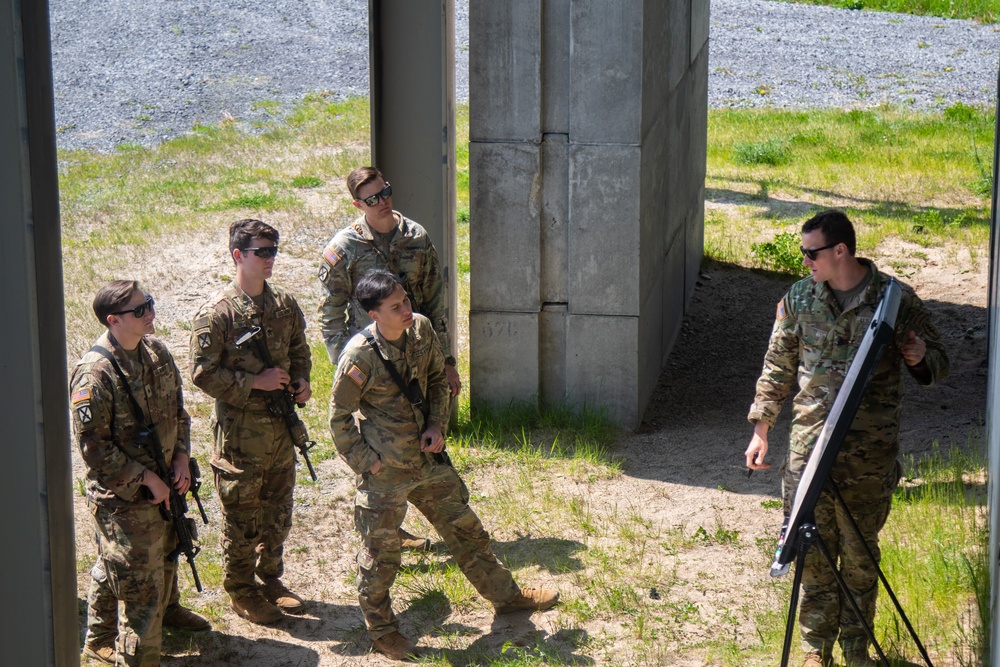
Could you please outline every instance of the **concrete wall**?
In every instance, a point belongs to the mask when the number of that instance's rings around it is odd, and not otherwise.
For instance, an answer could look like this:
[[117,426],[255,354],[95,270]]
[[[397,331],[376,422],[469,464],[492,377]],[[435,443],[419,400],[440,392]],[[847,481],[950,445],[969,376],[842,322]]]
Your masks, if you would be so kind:
[[702,254],[706,133],[709,5],[708,0],[623,0],[617,2],[554,0],[511,3],[470,0],[471,311],[470,316],[471,393],[473,401],[501,404],[517,399],[607,407],[610,415],[626,427],[636,428],[679,329],[686,301],[692,292]]

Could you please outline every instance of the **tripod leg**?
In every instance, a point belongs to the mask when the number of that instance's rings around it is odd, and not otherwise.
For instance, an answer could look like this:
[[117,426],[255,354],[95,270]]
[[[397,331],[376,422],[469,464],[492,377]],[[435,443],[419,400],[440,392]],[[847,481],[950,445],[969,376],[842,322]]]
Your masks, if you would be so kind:
[[[852,529],[862,544],[870,561],[875,567],[878,577],[886,591],[896,610],[921,654],[928,667],[933,667],[931,660],[887,580],[873,552],[864,538],[858,525],[848,508],[836,485],[831,479],[828,485],[847,517]],[[846,589],[846,584],[842,584],[842,588],[847,594],[852,603],[855,612],[865,628],[883,665],[888,667],[888,661],[882,649],[873,636],[867,624],[857,608],[853,598]]]
[[805,558],[809,545],[800,540],[796,558],[795,571],[793,578],[792,590],[789,603],[781,663],[781,667],[787,667],[790,656],[791,643],[794,630],[797,606],[799,597],[799,591]]

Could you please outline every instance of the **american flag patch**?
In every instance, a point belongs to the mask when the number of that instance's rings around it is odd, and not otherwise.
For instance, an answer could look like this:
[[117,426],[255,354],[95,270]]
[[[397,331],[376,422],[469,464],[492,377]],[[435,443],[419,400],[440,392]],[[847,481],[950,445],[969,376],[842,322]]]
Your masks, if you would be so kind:
[[324,257],[331,265],[336,266],[341,258],[339,254],[335,251],[332,245],[325,248],[323,254]]
[[784,300],[782,299],[777,306],[776,315],[776,319],[779,321],[783,320],[786,314]]
[[77,391],[72,394],[71,399],[72,404],[76,404],[84,401],[89,400],[90,396],[89,388],[84,388]]
[[367,376],[356,365],[352,365],[350,369],[347,371],[347,375],[360,387],[364,387],[363,386],[367,379]]

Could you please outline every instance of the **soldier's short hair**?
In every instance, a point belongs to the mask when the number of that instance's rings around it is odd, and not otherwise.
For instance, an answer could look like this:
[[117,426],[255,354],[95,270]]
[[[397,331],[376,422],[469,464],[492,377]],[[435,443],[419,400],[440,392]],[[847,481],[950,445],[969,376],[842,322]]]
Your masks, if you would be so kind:
[[107,319],[110,314],[124,310],[128,303],[139,289],[138,282],[133,280],[114,280],[104,284],[95,295],[92,305],[95,314],[99,322],[105,327],[109,326]]
[[268,239],[278,246],[279,234],[275,228],[259,220],[247,218],[235,221],[231,224],[229,232],[229,247],[231,256],[233,250],[238,249],[242,250],[248,247],[254,239]]
[[402,284],[398,276],[384,269],[375,268],[370,270],[360,279],[355,288],[355,297],[360,305],[366,312],[375,310]]
[[355,169],[348,175],[346,182],[350,193],[353,199],[358,199],[357,192],[361,187],[370,182],[380,179],[385,182],[386,180],[382,173],[377,168],[370,166],[363,166]]
[[804,223],[801,232],[806,233],[819,230],[823,233],[826,244],[831,245],[844,243],[852,257],[855,253],[856,247],[856,237],[853,225],[849,218],[841,211],[834,209],[828,209],[816,214]]

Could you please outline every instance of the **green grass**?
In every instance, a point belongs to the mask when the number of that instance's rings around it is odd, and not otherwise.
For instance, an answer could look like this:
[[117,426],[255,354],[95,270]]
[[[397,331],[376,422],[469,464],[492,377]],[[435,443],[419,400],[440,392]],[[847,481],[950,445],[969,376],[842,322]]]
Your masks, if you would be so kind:
[[[957,104],[938,112],[915,112],[899,109],[783,111],[742,109],[710,111],[706,189],[706,257],[718,260],[794,273],[798,243],[781,237],[782,232],[797,235],[802,221],[812,213],[833,204],[843,208],[856,224],[859,254],[871,253],[890,238],[928,247],[958,242],[974,255],[987,245],[989,228],[995,110]],[[712,201],[738,203],[735,209],[712,209]]]
[[1000,18],[1000,7],[995,0],[783,0],[800,4],[822,5],[855,10],[871,10],[943,17],[957,19],[971,19],[986,23],[996,23]]

